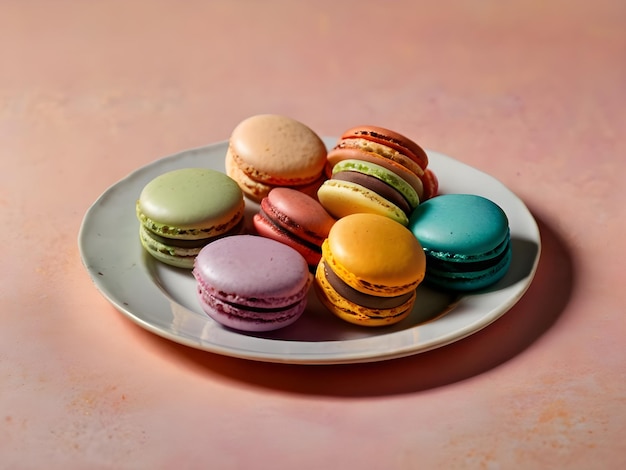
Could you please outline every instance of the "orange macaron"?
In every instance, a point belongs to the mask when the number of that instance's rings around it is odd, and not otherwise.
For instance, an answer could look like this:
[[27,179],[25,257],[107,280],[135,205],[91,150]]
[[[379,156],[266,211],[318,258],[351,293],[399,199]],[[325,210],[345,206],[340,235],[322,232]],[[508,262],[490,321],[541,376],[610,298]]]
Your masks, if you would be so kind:
[[246,196],[259,203],[274,187],[290,187],[315,197],[317,190],[325,178],[324,169],[327,163],[327,150],[321,138],[311,129],[301,122],[286,116],[271,114],[262,114],[252,116],[240,122],[231,133],[225,163],[227,174],[236,181]]

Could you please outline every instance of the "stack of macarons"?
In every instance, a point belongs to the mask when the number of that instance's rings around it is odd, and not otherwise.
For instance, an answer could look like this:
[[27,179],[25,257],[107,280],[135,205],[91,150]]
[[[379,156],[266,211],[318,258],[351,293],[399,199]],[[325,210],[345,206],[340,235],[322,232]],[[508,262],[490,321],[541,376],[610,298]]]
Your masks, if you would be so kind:
[[406,226],[413,210],[422,202],[436,195],[438,190],[438,181],[435,175],[428,167],[428,157],[425,151],[412,140],[394,131],[376,126],[359,126],[350,129],[343,133],[337,144],[327,155],[327,166],[330,170],[329,177],[319,189],[317,194],[320,202],[334,217],[339,218],[349,214],[363,212],[384,215]]
[[226,175],[218,171],[204,168],[184,168],[165,173],[153,179],[145,185],[136,203],[136,213],[140,223],[140,241],[147,252],[159,261],[177,267],[191,269],[195,258],[204,246],[220,237],[240,233],[243,227],[244,201],[242,192],[236,183]]
[[311,268],[315,268],[321,259],[321,247],[335,221],[315,198],[291,188],[278,187],[271,190],[268,195],[261,202],[259,212],[254,215],[253,222],[257,234],[283,243],[295,249],[304,257]]
[[315,197],[319,187],[325,179],[325,171],[327,151],[322,139],[305,124],[286,116],[271,114],[262,114],[252,116],[240,122],[231,133],[225,162],[227,174],[236,181],[247,197],[259,203],[274,187],[290,187]]
[[356,213],[341,218],[333,226],[322,247],[323,256],[316,271],[316,291],[323,304],[338,317],[353,324],[368,326],[383,326],[397,323],[409,315],[416,300],[416,289],[425,276],[425,254],[419,242],[408,229],[395,221],[382,215],[366,213]]

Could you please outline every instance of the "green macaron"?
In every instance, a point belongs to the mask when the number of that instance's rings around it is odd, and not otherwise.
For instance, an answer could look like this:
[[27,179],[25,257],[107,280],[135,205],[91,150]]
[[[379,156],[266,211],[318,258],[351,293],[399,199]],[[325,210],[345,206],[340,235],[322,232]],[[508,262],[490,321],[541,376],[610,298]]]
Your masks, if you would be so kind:
[[155,178],[144,187],[136,204],[136,213],[141,225],[140,230],[140,240],[146,251],[160,261],[177,267],[192,268],[195,257],[204,246],[211,241],[224,235],[239,232],[243,218],[244,208],[243,193],[237,184],[225,174],[214,170],[203,168],[185,168],[165,173]]

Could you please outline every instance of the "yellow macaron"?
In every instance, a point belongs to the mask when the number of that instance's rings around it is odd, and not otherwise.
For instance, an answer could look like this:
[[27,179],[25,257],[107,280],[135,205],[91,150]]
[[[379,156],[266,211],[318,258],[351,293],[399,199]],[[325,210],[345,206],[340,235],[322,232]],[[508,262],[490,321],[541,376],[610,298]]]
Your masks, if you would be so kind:
[[322,247],[322,258],[316,270],[316,285],[319,298],[329,310],[344,320],[368,326],[377,326],[399,322],[409,314],[415,301],[415,290],[424,278],[426,265],[425,255],[419,242],[407,228],[390,218],[378,214],[357,213],[341,218],[334,224]]

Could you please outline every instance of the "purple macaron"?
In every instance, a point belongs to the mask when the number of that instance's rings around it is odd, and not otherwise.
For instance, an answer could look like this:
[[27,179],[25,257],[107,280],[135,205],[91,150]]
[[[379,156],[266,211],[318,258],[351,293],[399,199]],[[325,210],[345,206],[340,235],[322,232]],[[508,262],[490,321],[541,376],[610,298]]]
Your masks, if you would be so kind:
[[307,262],[296,250],[272,239],[251,235],[235,235],[220,239],[204,247],[196,257],[193,274],[197,281],[198,297],[203,310],[213,319],[223,325],[237,330],[254,332],[269,331],[284,327],[296,321],[304,311],[311,280]]

